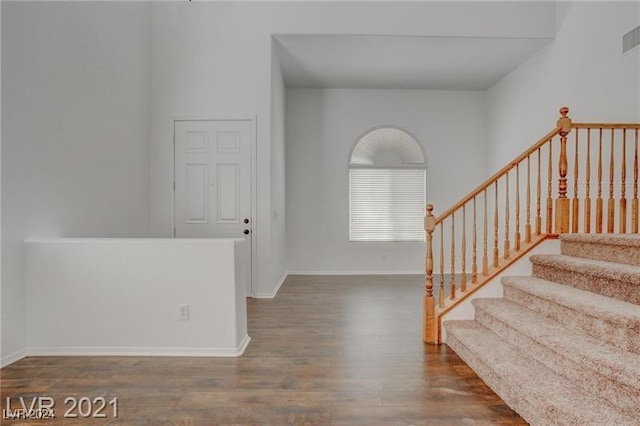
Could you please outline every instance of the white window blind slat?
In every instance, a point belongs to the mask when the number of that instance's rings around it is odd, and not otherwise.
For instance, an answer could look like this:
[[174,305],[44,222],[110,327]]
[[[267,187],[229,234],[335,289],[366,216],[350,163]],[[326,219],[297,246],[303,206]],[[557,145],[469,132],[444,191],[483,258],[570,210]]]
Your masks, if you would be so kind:
[[350,216],[349,237],[351,241],[424,241],[424,207],[426,203],[426,171],[422,169],[365,169],[351,168],[349,172],[349,210]]

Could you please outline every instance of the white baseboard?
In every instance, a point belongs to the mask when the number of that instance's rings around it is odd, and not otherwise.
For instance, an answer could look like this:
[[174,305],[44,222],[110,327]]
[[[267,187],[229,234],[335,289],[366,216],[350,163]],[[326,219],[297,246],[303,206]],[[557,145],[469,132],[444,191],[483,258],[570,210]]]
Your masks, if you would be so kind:
[[289,271],[287,275],[361,275],[365,276],[370,275],[424,275],[426,271],[420,270],[422,271]]
[[242,355],[246,349],[251,339],[247,334],[237,348],[185,347],[89,347],[70,347],[64,348],[46,347],[28,348],[28,356],[165,356],[188,357],[238,357]]
[[26,348],[21,350],[13,353],[5,357],[0,358],[0,368],[3,368],[20,360],[28,356],[28,352]]
[[287,270],[285,272],[281,278],[272,291],[273,292],[267,293],[258,293],[254,296],[257,298],[275,298],[280,288],[286,279],[289,274]]
[[247,334],[245,334],[245,335],[237,349],[237,355],[235,356],[239,356],[243,355],[251,340],[251,337]]

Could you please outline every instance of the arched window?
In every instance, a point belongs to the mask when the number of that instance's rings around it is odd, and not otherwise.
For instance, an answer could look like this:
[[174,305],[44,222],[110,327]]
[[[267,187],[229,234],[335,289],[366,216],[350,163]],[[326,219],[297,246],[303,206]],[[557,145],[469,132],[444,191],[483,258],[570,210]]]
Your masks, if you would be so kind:
[[354,145],[349,162],[349,241],[424,241],[424,211],[426,200],[426,165],[422,146],[414,137],[404,130],[394,127],[379,127],[369,131],[359,138]]

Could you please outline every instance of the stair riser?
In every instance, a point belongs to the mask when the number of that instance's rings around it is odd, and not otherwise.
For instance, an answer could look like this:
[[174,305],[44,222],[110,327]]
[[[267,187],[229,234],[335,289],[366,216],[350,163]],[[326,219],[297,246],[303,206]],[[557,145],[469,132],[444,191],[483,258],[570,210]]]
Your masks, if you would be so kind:
[[475,317],[478,322],[503,338],[512,345],[516,346],[530,357],[537,360],[556,373],[581,386],[593,395],[597,395],[630,414],[636,414],[640,409],[640,391],[623,384],[614,381],[590,368],[586,368],[534,340],[489,314],[476,306]]
[[511,408],[516,412],[531,425],[547,425],[557,423],[554,419],[546,417],[544,411],[532,407],[528,400],[520,395],[518,391],[512,388],[507,381],[502,378],[492,369],[456,338],[455,333],[447,331],[447,344],[468,366],[472,368],[477,375]]
[[533,262],[532,276],[567,285],[584,290],[636,304],[640,304],[640,288],[637,284],[617,279],[613,279],[601,276],[595,276],[573,271],[569,271],[555,266],[534,263]]
[[615,345],[622,349],[640,354],[640,322],[624,327],[617,323],[610,322],[601,318],[590,316],[588,312],[584,312],[569,308],[531,294],[504,284],[504,297],[532,311],[563,324],[576,330],[584,332],[592,336]]
[[562,241],[561,246],[561,253],[570,256],[599,260],[610,262],[640,266],[640,250],[636,247],[632,247],[620,245],[596,244],[584,242],[572,241]]

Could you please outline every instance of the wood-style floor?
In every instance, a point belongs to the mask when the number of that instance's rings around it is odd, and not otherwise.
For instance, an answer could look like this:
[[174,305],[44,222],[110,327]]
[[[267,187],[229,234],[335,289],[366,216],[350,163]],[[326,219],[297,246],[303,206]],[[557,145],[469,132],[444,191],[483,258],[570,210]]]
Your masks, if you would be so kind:
[[[275,300],[255,299],[248,301],[249,332],[252,340],[245,354],[238,358],[108,357],[33,357],[24,359],[1,370],[1,407],[5,408],[8,396],[15,409],[21,396],[29,403],[32,396],[50,396],[56,400],[56,421],[5,421],[1,424],[28,424],[225,425],[303,425],[448,425],[525,424],[523,420],[503,403],[447,346],[425,346],[421,340],[422,278],[409,276],[289,276]],[[118,397],[118,418],[106,408],[107,419],[63,419],[65,397]]]

